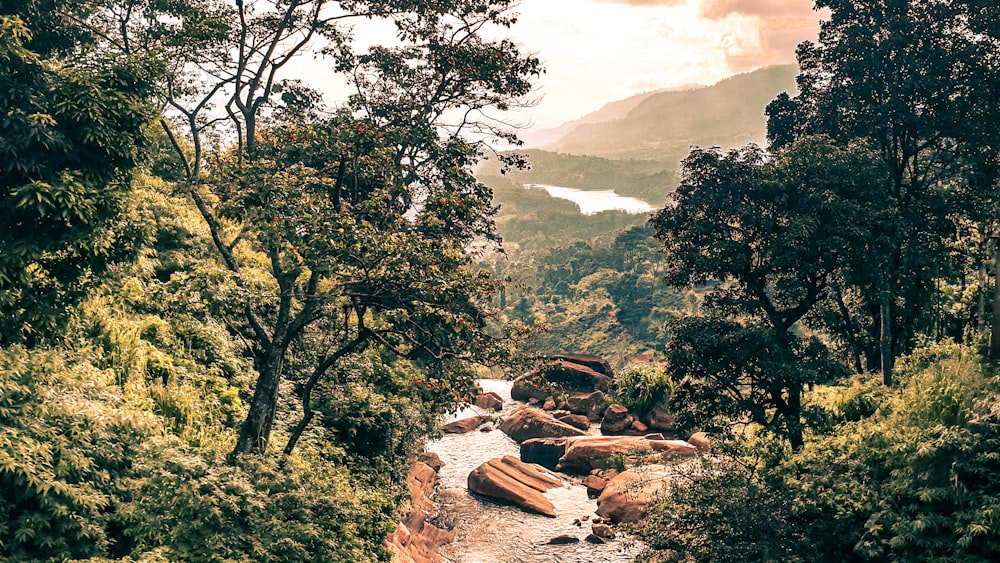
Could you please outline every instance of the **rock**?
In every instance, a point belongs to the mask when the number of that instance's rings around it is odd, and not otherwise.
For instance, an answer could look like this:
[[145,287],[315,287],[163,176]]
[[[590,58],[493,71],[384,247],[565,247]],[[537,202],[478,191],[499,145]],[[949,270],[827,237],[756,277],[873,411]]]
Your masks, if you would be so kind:
[[[597,501],[598,505],[597,514],[614,523],[635,523],[647,515],[649,500],[661,489],[668,475],[662,466],[647,466],[641,474],[634,471],[626,471],[611,479]],[[652,469],[656,467],[661,469]]]
[[544,400],[542,408],[547,411],[551,411],[556,409],[557,405],[555,399],[550,396]]
[[601,425],[601,432],[606,435],[621,434],[634,423],[634,417],[628,412],[627,408],[622,405],[613,404],[609,406],[605,412]]
[[586,431],[590,429],[590,419],[584,415],[572,414],[568,413],[566,414],[556,415],[557,419],[579,429]]
[[450,433],[461,434],[469,432],[477,428],[492,417],[487,416],[478,416],[455,421],[443,426],[442,431],[446,433]]
[[536,397],[531,397],[527,399],[527,403],[530,405],[534,406],[538,405],[542,403],[541,399],[540,399]]
[[565,452],[566,446],[566,438],[536,438],[526,440],[520,444],[520,457],[522,462],[539,464],[548,469],[554,471],[560,459]]
[[652,450],[662,453],[664,457],[682,457],[693,456],[697,454],[698,449],[690,443],[680,440],[648,440],[647,442]]
[[588,543],[597,544],[604,544],[608,542],[595,534],[589,534],[585,539]]
[[481,409],[498,411],[503,409],[503,398],[498,394],[494,392],[486,392],[476,397],[474,404]]
[[562,545],[579,543],[580,539],[576,537],[568,535],[561,535],[553,538],[547,542],[547,545]]
[[577,364],[582,365],[609,377],[614,377],[610,364],[604,359],[598,356],[578,354],[559,354],[551,357],[550,360],[560,360]]
[[676,429],[677,419],[676,415],[671,414],[661,407],[657,407],[650,412],[645,421],[646,425],[651,429],[669,433],[673,433]]
[[606,480],[595,475],[589,475],[583,479],[582,483],[587,489],[588,497],[593,498],[600,496],[606,486],[607,482]]
[[594,523],[592,526],[592,533],[597,536],[603,539],[612,539],[615,537],[615,533],[612,527],[606,524],[598,523]]
[[511,392],[512,398],[521,401],[527,401],[533,398],[541,400],[553,394],[553,387],[568,393],[588,393],[598,390],[606,392],[610,390],[612,382],[612,378],[583,365],[565,361],[557,360],[515,379]]
[[421,462],[429,466],[436,472],[440,470],[444,466],[444,462],[439,457],[436,453],[423,451],[417,455],[417,461]]
[[468,477],[468,488],[472,492],[492,498],[510,502],[527,511],[534,512],[551,517],[556,517],[554,506],[542,493],[549,488],[562,486],[562,482],[546,472],[540,466],[524,463],[510,455],[488,461],[471,472]]
[[634,420],[631,425],[630,429],[638,435],[643,435],[647,433],[649,429],[645,424],[638,420]]
[[694,446],[699,450],[705,452],[711,452],[711,445],[708,434],[704,432],[696,432],[689,437],[687,441],[690,444]]
[[608,405],[607,399],[605,395],[602,391],[595,391],[591,393],[570,395],[567,401],[567,406],[571,413],[587,416],[590,421],[599,421],[603,416],[604,412]]
[[585,436],[567,438],[565,454],[560,458],[557,468],[560,471],[583,474],[589,473],[593,469],[601,469],[613,466],[612,456],[616,454],[625,455],[637,450],[644,451],[652,451],[649,442],[640,437],[630,436]]
[[[437,470],[443,465],[435,454],[425,453],[419,455],[407,479],[411,499],[406,520],[397,524],[396,528],[386,539],[387,547],[393,555],[392,561],[402,563],[438,563],[444,560],[437,552],[439,547],[454,540],[454,536],[451,532],[438,528],[425,520],[436,515],[436,507],[430,498],[438,479]],[[424,459],[435,465],[425,464]]]
[[482,432],[490,432],[496,429],[494,427],[492,424],[486,423],[479,427],[479,431]]
[[500,424],[499,429],[518,442],[533,438],[576,436],[585,435],[585,432],[556,419],[541,409],[530,407],[521,407]]

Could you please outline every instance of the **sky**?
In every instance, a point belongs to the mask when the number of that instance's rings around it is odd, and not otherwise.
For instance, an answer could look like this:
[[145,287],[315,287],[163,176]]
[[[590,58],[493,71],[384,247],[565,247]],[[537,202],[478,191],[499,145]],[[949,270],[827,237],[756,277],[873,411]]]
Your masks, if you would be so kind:
[[[813,11],[813,0],[523,0],[515,10],[520,19],[511,29],[501,30],[503,36],[512,38],[524,51],[540,57],[546,69],[533,96],[539,103],[507,119],[530,129],[544,129],[574,120],[609,103],[638,93],[713,84],[732,75],[769,65],[794,63],[795,46],[803,40],[817,38],[821,14]],[[347,93],[343,84],[322,78],[325,64],[305,55],[290,68],[336,100]],[[355,28],[361,44],[373,43],[395,34],[390,23]]]
[[733,75],[769,65],[794,63],[794,49],[799,42],[817,37],[821,14],[812,10],[813,0],[522,0],[519,22],[507,33],[526,50],[539,56],[547,70],[538,83],[539,106],[523,112],[524,120],[534,128],[552,127],[580,117],[612,101],[652,90],[712,84]]

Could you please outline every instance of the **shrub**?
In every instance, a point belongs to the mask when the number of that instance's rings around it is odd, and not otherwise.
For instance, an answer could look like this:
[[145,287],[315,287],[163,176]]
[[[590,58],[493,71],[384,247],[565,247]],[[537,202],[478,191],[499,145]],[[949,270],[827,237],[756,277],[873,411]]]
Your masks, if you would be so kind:
[[642,365],[633,364],[626,367],[616,377],[615,382],[614,399],[631,411],[643,416],[648,414],[657,407],[666,407],[673,394],[673,381],[663,368],[658,366]]

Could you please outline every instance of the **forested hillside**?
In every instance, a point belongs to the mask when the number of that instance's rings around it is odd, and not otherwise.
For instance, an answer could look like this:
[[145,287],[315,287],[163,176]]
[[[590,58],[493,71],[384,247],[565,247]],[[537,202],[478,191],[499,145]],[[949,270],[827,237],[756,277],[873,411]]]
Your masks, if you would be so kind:
[[[511,1],[359,2],[70,1],[0,2],[0,335],[0,559],[6,561],[387,561],[386,537],[399,515],[408,463],[441,414],[467,401],[477,366],[510,365],[517,343],[531,334],[530,327],[503,323],[496,306],[504,284],[474,265],[470,243],[489,246],[496,238],[491,191],[470,174],[484,146],[459,134],[463,127],[509,139],[503,125],[485,118],[456,125],[448,115],[518,104],[542,68],[503,37],[477,35],[483,25],[506,29]],[[352,84],[355,94],[327,108],[319,93],[283,71],[289,60],[326,46],[326,71]],[[345,26],[374,17],[398,30],[384,47],[354,47]]]

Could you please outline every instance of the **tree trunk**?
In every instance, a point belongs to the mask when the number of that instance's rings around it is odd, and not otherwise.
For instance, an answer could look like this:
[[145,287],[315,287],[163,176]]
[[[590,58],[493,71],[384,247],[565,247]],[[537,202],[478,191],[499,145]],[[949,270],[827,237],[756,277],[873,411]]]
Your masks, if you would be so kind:
[[891,293],[886,289],[882,289],[880,296],[880,314],[881,324],[880,337],[881,369],[885,386],[892,386],[893,357],[892,344],[892,332],[891,327],[892,323],[891,312]]
[[239,456],[255,453],[262,455],[266,450],[275,415],[279,387],[281,376],[282,358],[280,353],[268,353],[267,357],[262,364],[248,414],[240,430],[236,445],[231,455],[233,459]]
[[804,445],[803,430],[801,418],[801,401],[802,387],[799,385],[794,385],[789,389],[788,404],[789,414],[786,419],[789,443],[793,451],[800,451]]
[[998,241],[997,252],[995,259],[996,274],[994,280],[993,314],[991,330],[991,335],[989,351],[989,358],[994,361],[1000,360],[1000,241]]

